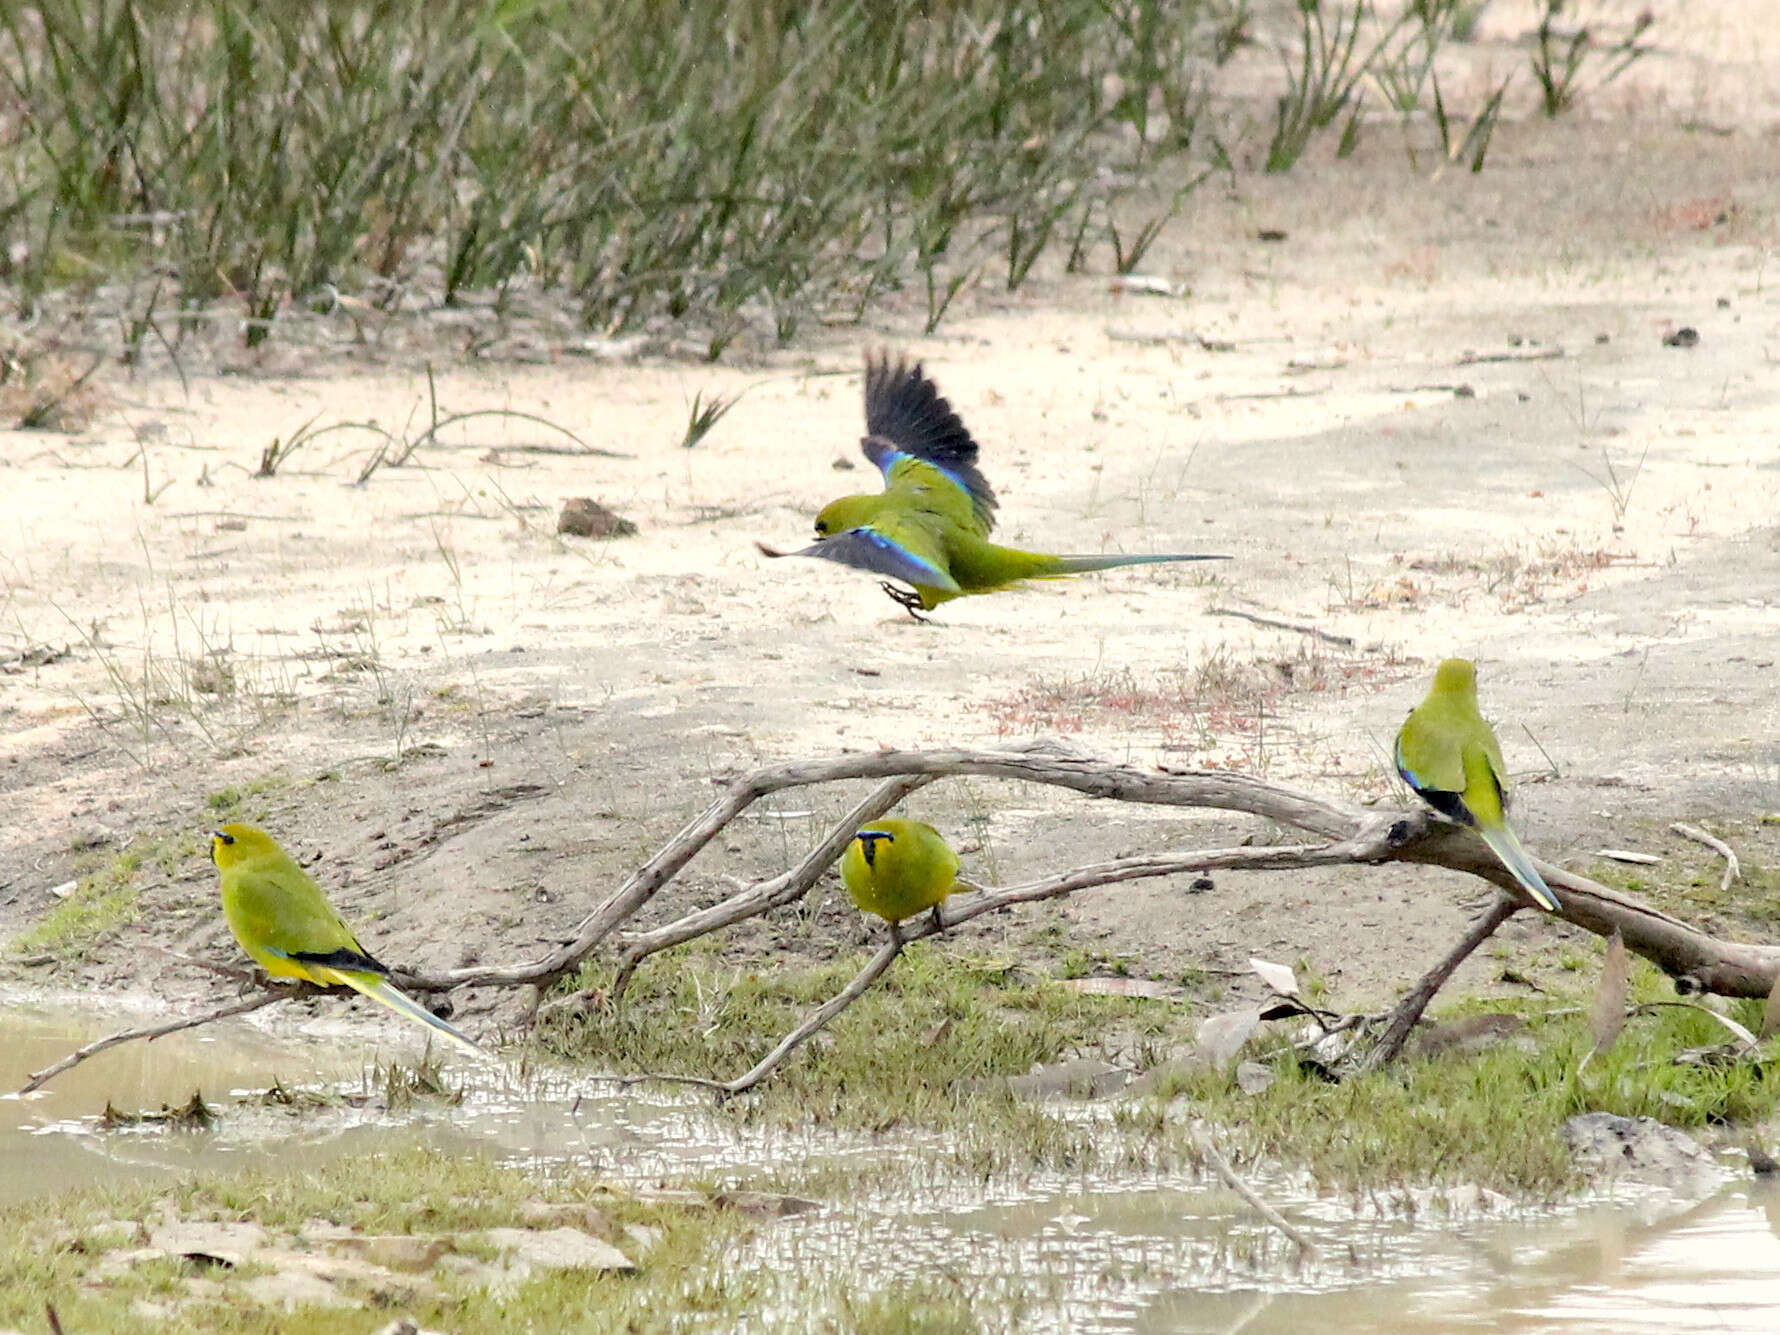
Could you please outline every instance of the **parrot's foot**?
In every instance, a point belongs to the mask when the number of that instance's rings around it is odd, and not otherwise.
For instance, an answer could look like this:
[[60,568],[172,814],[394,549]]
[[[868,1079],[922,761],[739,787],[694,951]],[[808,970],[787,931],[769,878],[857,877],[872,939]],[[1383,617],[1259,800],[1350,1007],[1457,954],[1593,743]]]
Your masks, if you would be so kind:
[[934,904],[930,911],[930,916],[934,930],[941,933],[946,929],[946,925],[940,904]]
[[919,594],[909,590],[902,589],[884,580],[880,585],[884,592],[907,611],[913,619],[927,625],[930,619],[920,614],[925,610],[923,602]]

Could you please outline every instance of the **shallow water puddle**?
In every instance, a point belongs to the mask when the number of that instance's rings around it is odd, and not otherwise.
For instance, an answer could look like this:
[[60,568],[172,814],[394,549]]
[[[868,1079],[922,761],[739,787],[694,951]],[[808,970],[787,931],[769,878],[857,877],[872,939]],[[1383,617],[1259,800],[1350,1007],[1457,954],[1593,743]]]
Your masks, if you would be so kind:
[[[276,1080],[348,1079],[362,1075],[364,1062],[333,1047],[274,1036],[244,1025],[214,1025],[157,1039],[120,1045],[55,1078],[45,1089],[23,1099],[11,1095],[35,1072],[96,1037],[146,1021],[137,1013],[106,1014],[40,1005],[8,995],[0,996],[0,1206],[46,1193],[123,1181],[148,1174],[224,1169],[243,1160],[228,1157],[264,1148],[257,1123],[220,1134],[172,1132],[158,1125],[102,1133],[97,1125],[108,1103],[129,1114],[186,1104],[197,1091],[213,1106],[228,1103],[230,1091],[265,1088]],[[319,1145],[312,1151],[323,1158],[328,1151]],[[350,1127],[330,1127],[336,1136]]]
[[[744,1175],[787,1161],[807,1162],[818,1148],[811,1138],[781,1131],[738,1133],[707,1114],[709,1101],[701,1096],[622,1088],[544,1071],[519,1081],[498,1070],[451,1058],[441,1082],[464,1093],[461,1102],[418,1096],[392,1111],[386,1104],[373,1050],[231,1020],[103,1051],[23,1099],[11,1095],[31,1074],[99,1036],[143,1022],[141,1014],[108,1014],[43,1005],[0,994],[0,1206],[30,1197],[146,1175],[228,1170],[274,1152],[282,1162],[319,1162],[333,1156],[421,1142],[452,1152],[482,1153],[509,1164],[572,1165],[639,1182],[694,1173]],[[216,1125],[191,1131],[157,1123],[107,1130],[100,1125],[108,1104],[125,1113],[150,1113],[187,1103],[198,1092],[219,1117]],[[334,1095],[330,1105],[287,1107],[260,1101],[262,1093],[279,1082],[294,1095]],[[836,1156],[861,1152],[864,1144],[825,1137],[820,1148]],[[412,1063],[420,1050],[403,1047],[384,1056]]]
[[1186,1179],[1175,1185],[1039,1184],[1022,1200],[961,1201],[948,1209],[844,1207],[786,1224],[761,1238],[761,1261],[785,1272],[843,1268],[905,1280],[944,1275],[984,1311],[1020,1312],[1015,1328],[1024,1331],[1285,1335],[1342,1330],[1428,1335],[1450,1332],[1593,1332],[1632,1335],[1701,1331],[1770,1335],[1780,1329],[1780,1186],[1744,1183],[1688,1207],[1655,1192],[1537,1212],[1505,1206],[1429,1211],[1416,1224],[1398,1216],[1370,1218],[1272,1185],[1264,1193],[1318,1244],[1319,1256],[1301,1263],[1294,1245],[1264,1228],[1232,1194]]
[[[1011,1182],[963,1181],[941,1169],[938,1142],[754,1129],[712,1117],[703,1098],[592,1085],[550,1072],[529,1078],[524,1089],[460,1064],[449,1068],[450,1082],[471,1081],[462,1104],[423,1100],[390,1113],[378,1098],[297,1112],[238,1100],[281,1079],[292,1089],[374,1092],[368,1061],[359,1053],[233,1022],[121,1047],[64,1074],[31,1099],[0,1099],[0,1204],[83,1185],[247,1166],[250,1155],[300,1163],[420,1142],[551,1170],[569,1163],[642,1187],[693,1175],[747,1185],[758,1174],[890,1159],[907,1168],[891,1188],[767,1225],[738,1261],[778,1276],[778,1301],[793,1309],[804,1283],[841,1273],[871,1288],[911,1281],[955,1283],[988,1328],[1089,1333],[1267,1335],[1336,1329],[1426,1335],[1450,1331],[1631,1334],[1780,1331],[1780,1187],[1746,1180],[1693,1205],[1645,1190],[1553,1210],[1521,1210],[1483,1192],[1422,1195],[1416,1218],[1315,1196],[1290,1179],[1254,1184],[1320,1247],[1310,1261],[1210,1178],[1026,1173]],[[0,1019],[0,1089],[10,1089],[75,1046],[132,1020],[7,1001]],[[108,1101],[129,1112],[185,1103],[196,1089],[222,1114],[214,1128],[185,1132],[154,1126],[101,1132],[97,1122]],[[1106,1105],[1089,1104],[1071,1114],[1104,1125]]]

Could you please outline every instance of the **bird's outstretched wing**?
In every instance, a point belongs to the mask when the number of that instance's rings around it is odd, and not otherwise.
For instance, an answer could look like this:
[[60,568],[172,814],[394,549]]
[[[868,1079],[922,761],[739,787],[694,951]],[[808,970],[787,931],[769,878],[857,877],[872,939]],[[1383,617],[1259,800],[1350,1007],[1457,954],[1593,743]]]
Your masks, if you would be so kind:
[[[996,497],[977,465],[979,446],[919,363],[911,364],[881,354],[867,359],[865,383],[866,434],[861,449],[883,475],[887,486],[943,479],[961,492],[969,507],[963,520],[983,536],[993,528]],[[927,480],[920,475],[936,471],[941,477]]]
[[808,547],[792,552],[781,552],[757,543],[767,556],[793,555],[818,557],[865,570],[917,587],[937,588],[956,595],[963,591],[945,567],[937,541],[920,525],[893,523],[878,527],[856,527],[822,539]]

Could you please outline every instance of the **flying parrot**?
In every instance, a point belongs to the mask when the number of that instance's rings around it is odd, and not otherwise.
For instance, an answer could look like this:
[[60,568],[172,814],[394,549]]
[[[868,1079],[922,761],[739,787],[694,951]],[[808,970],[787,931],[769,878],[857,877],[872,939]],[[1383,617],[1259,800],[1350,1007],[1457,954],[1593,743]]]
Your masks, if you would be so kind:
[[953,598],[996,591],[1024,579],[1057,577],[1135,564],[1230,559],[1224,556],[1189,554],[1117,555],[1053,555],[1023,551],[989,542],[998,501],[977,464],[978,444],[920,366],[880,355],[866,360],[864,454],[881,471],[885,485],[881,493],[848,495],[824,506],[815,520],[816,543],[790,553],[756,543],[765,556],[817,556],[886,576],[883,589],[914,617]]
[[1396,738],[1395,765],[1408,785],[1435,810],[1457,822],[1474,828],[1534,901],[1549,912],[1560,912],[1560,904],[1506,820],[1505,767],[1496,737],[1477,707],[1475,664],[1467,660],[1453,658],[1439,663],[1429,695],[1408,715]]
[[328,902],[316,882],[267,833],[251,825],[231,823],[210,834],[210,856],[219,870],[222,905],[228,924],[243,949],[273,977],[298,979],[326,987],[347,986],[408,1019],[431,1028],[466,1052],[487,1060],[492,1055],[388,982],[389,969],[367,953]]

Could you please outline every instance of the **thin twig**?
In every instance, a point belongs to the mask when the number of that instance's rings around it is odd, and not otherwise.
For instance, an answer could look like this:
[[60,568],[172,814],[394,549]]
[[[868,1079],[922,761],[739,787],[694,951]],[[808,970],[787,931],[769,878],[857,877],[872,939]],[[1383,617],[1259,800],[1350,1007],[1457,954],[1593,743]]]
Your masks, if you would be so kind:
[[1299,624],[1261,616],[1241,610],[1224,607],[1212,607],[1207,609],[1208,614],[1240,618],[1264,627],[1288,631],[1309,636],[1339,647],[1352,648],[1355,642],[1352,638],[1327,632],[1313,626]]
[[911,793],[932,782],[935,776],[915,775],[888,779],[834,824],[827,837],[797,864],[780,875],[752,885],[714,906],[682,916],[660,928],[629,938],[610,992],[613,997],[621,996],[639,962],[656,952],[801,899],[840,856],[861,826],[882,816]]
[[1195,1124],[1192,1129],[1193,1140],[1201,1156],[1213,1169],[1221,1179],[1267,1222],[1296,1244],[1305,1257],[1314,1256],[1317,1249],[1308,1237],[1288,1221],[1273,1207],[1264,1200],[1238,1175],[1212,1142],[1209,1133],[1202,1124]]
[[760,1083],[794,1051],[866,992],[889,967],[904,948],[905,938],[893,928],[890,939],[842,991],[811,1013],[748,1072],[728,1082],[701,1077],[662,1073],[642,1073],[612,1078],[615,1083],[626,1085],[656,1082],[683,1085],[710,1090],[725,1098],[744,1092]]
[[87,1044],[40,1071],[33,1073],[16,1093],[21,1096],[35,1092],[51,1079],[109,1048],[135,1040],[152,1040],[169,1034],[249,1012],[295,997],[316,994],[322,989],[303,986],[295,988],[281,988],[275,993],[252,996],[198,1015],[114,1033]]
[[1562,359],[1566,354],[1562,347],[1548,348],[1535,348],[1496,353],[1481,353],[1467,352],[1461,355],[1454,364],[1460,366],[1490,363],[1507,363]]
[[1736,854],[1725,842],[1701,828],[1682,822],[1673,822],[1670,827],[1671,831],[1683,837],[1701,844],[1715,852],[1725,860],[1726,866],[1721,876],[1720,891],[1727,891],[1740,875],[1740,864]]
[[1329,387],[1325,386],[1311,389],[1294,388],[1278,391],[1262,391],[1243,393],[1220,394],[1216,396],[1216,402],[1256,401],[1312,397],[1327,393]]
[[725,1087],[725,1093],[732,1095],[746,1091],[760,1082],[788,1057],[794,1050],[833,1020],[839,1013],[865,993],[890,966],[903,949],[904,941],[893,930],[892,937],[843,990],[808,1016],[798,1027],[784,1037],[758,1064]]
[[1432,999],[1461,963],[1480,946],[1511,916],[1523,906],[1519,900],[1498,892],[1487,911],[1479,918],[1446,956],[1422,977],[1391,1013],[1386,1029],[1362,1063],[1362,1069],[1377,1069],[1395,1060]]

